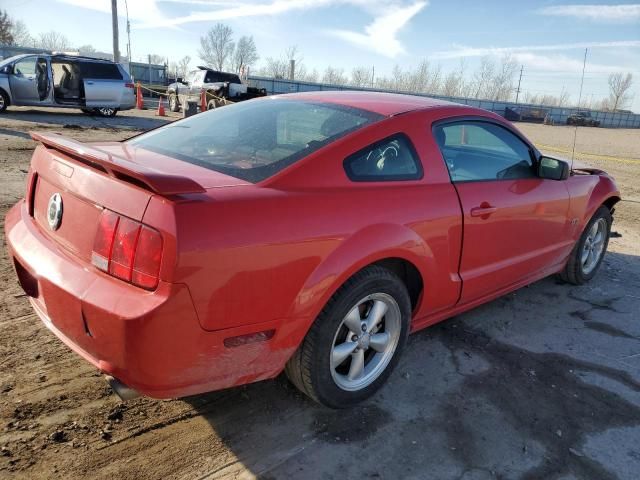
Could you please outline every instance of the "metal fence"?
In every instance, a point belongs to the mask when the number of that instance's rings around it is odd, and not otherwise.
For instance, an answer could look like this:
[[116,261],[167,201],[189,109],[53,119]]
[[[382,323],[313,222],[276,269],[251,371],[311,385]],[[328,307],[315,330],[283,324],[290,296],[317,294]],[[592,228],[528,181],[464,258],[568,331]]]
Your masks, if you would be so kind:
[[567,117],[574,113],[588,111],[593,119],[600,122],[600,126],[615,128],[640,128],[640,114],[602,111],[564,107],[558,107],[510,102],[426,94],[379,89],[326,84],[253,76],[249,76],[248,81],[250,85],[260,88],[265,88],[269,94],[276,94],[311,91],[337,91],[344,90],[375,91],[393,93],[402,93],[439,99],[464,104],[485,109],[504,116],[507,108],[515,109],[524,107],[543,110],[547,113],[556,124],[566,124]]

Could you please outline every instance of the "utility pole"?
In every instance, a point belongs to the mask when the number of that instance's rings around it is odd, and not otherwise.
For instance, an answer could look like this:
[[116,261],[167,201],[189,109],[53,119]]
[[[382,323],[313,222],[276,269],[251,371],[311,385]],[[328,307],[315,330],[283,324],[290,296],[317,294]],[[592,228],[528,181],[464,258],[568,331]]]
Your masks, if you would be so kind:
[[[584,77],[588,49],[586,47],[585,49],[582,73],[578,103],[578,110],[580,107],[581,99],[582,97]],[[573,143],[571,159],[571,169],[572,169],[575,152],[575,147],[576,143],[578,126],[576,125],[574,132],[574,136]]]
[[372,68],[371,86],[371,88],[374,88],[375,74],[375,65],[373,65]]
[[132,59],[131,48],[130,25],[130,23],[128,13],[128,5],[127,0],[125,0],[126,16],[126,20],[127,42],[127,57],[129,69],[129,73],[131,76],[131,63]]
[[119,63],[120,61],[119,42],[118,23],[117,4],[117,0],[111,0],[112,14],[112,24],[113,46],[113,58],[114,62]]
[[516,95],[515,103],[517,104],[518,102],[521,84],[522,77],[523,73],[523,64],[521,67],[518,85]]
[[290,61],[289,70],[289,80],[291,80],[293,81],[295,77],[295,59],[291,59]]

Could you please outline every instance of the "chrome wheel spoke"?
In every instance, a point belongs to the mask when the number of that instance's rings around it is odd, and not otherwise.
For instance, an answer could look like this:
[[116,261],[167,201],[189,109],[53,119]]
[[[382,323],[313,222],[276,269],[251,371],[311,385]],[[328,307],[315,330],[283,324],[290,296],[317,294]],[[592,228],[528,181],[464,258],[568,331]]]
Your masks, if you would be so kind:
[[335,368],[340,365],[353,353],[357,346],[357,342],[345,342],[334,347],[332,351],[332,362]]
[[582,253],[581,258],[582,265],[586,265],[590,253],[590,249],[586,248],[584,248]]
[[387,304],[384,302],[379,300],[375,300],[371,308],[366,320],[366,331],[371,332],[374,327],[378,325],[386,313],[388,308]]
[[384,352],[391,339],[390,333],[384,332],[382,333],[378,333],[371,335],[369,344],[371,348],[380,353]]
[[359,378],[363,373],[365,364],[364,359],[364,350],[360,349],[352,354],[352,358],[351,363],[348,374],[348,380],[355,380]]
[[329,353],[329,361],[332,378],[338,387],[346,391],[358,391],[375,382],[385,370],[391,361],[396,351],[402,332],[402,315],[399,305],[393,297],[387,293],[378,292],[367,295],[354,305],[343,318],[334,335],[332,347]]
[[361,322],[359,306],[355,306],[347,315],[344,320],[344,325],[352,332],[358,334],[361,332]]

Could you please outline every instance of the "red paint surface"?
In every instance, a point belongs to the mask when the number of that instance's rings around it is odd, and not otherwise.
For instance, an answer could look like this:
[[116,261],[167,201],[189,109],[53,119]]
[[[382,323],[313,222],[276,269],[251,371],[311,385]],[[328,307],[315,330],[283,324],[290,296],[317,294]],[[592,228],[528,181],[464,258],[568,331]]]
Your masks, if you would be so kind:
[[[453,185],[431,132],[431,123],[445,118],[468,115],[485,117],[513,129],[503,118],[482,110],[416,97],[360,93],[286,95],[292,102],[298,98],[340,103],[383,113],[388,118],[338,140],[258,185],[116,142],[90,144],[87,150],[105,170],[99,171],[78,161],[82,144],[41,137],[51,148],[37,147],[32,160],[29,184],[34,184],[32,197],[13,206],[4,220],[10,254],[39,285],[32,303],[47,326],[74,350],[98,368],[147,395],[160,398],[182,396],[274,377],[281,371],[325,303],[346,279],[368,264],[387,258],[401,258],[415,265],[426,286],[414,311],[412,330],[422,328],[562,269],[578,235],[597,207],[610,197],[620,197],[614,182],[605,174],[575,175],[565,181],[535,179],[480,182]],[[143,290],[99,270],[90,263],[99,218],[104,207],[160,231],[163,246],[158,288],[152,291]],[[411,138],[425,170],[422,180],[378,183],[353,183],[345,176],[343,158],[375,141],[401,131]],[[47,227],[46,203],[53,192],[61,192],[64,204],[63,223],[55,233]],[[225,347],[225,339],[274,330],[273,336],[261,342]],[[117,173],[126,172],[147,184],[147,188],[121,180]]]

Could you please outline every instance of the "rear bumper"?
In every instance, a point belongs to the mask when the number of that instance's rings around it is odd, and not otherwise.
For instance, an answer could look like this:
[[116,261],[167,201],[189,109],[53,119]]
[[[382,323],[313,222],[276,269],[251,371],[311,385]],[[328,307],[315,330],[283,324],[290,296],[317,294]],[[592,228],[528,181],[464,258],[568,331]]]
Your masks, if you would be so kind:
[[[19,278],[35,310],[46,326],[70,348],[105,374],[113,376],[144,395],[157,398],[172,398],[225,388],[274,377],[283,369],[285,363],[297,346],[288,339],[297,322],[280,320],[212,332],[201,329],[187,285],[161,282],[156,292],[149,292],[117,280],[80,261],[63,250],[45,236],[26,211],[25,203],[21,201],[8,212],[5,221],[6,238],[10,256],[19,272]],[[228,348],[224,343],[225,339],[267,330],[276,330],[271,340]]]

